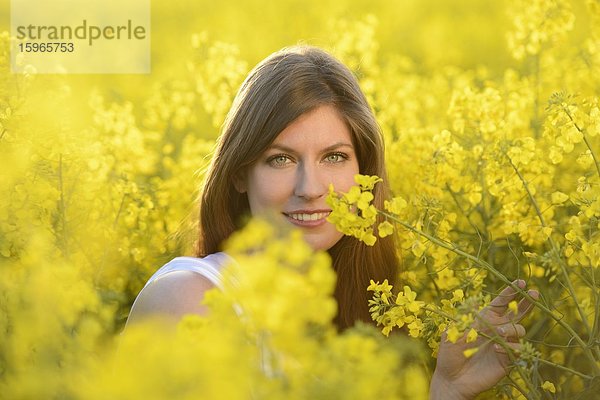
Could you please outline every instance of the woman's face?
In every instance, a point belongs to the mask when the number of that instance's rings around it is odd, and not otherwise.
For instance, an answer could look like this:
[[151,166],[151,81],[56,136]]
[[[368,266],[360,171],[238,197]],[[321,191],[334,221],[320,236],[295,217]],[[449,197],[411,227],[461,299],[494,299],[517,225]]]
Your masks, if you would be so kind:
[[347,191],[354,183],[354,175],[359,173],[358,162],[349,129],[334,106],[324,105],[302,115],[285,128],[254,164],[249,169],[244,179],[237,185],[239,190],[247,194],[252,215],[258,215],[265,211],[275,211],[281,214],[288,222],[301,229],[307,242],[316,250],[325,250],[330,248],[343,236],[326,219],[331,210],[325,201],[330,183],[338,191]]

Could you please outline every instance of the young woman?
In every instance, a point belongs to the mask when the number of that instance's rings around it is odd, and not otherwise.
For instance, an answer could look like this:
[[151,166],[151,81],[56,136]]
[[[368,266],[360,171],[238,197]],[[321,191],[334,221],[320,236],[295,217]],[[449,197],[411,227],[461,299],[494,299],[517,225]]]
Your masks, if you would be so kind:
[[[339,312],[334,322],[342,330],[359,321],[369,321],[367,287],[369,280],[395,282],[398,275],[398,263],[393,237],[380,239],[371,247],[351,237],[344,236],[325,220],[331,210],[325,201],[330,183],[339,191],[346,191],[354,184],[354,174],[377,175],[385,180],[374,189],[374,204],[381,209],[388,194],[382,137],[377,123],[355,77],[344,65],[327,53],[314,47],[299,46],[285,49],[271,55],[252,70],[239,91],[227,117],[202,191],[200,209],[200,238],[196,258],[180,257],[167,264],[152,276],[134,303],[128,323],[150,315],[163,314],[177,319],[186,314],[207,312],[200,303],[205,291],[220,284],[220,268],[228,257],[220,252],[221,243],[240,227],[246,217],[274,211],[288,223],[301,229],[307,242],[316,250],[327,250],[331,256],[337,276],[336,298]],[[491,347],[467,360],[463,355],[461,345],[443,344],[432,384],[432,395],[441,398],[467,398],[490,387],[506,373],[509,358],[502,350]],[[524,329],[504,316],[508,302],[517,294],[509,287],[482,316],[512,341],[524,334]],[[531,304],[522,300],[517,321],[529,310]],[[480,374],[483,367],[489,374]]]

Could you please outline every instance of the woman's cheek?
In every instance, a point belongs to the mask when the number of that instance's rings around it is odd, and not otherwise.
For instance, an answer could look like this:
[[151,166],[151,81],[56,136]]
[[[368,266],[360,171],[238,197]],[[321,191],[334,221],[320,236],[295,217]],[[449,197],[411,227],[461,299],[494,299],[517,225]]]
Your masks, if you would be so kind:
[[352,163],[340,173],[336,174],[331,177],[331,181],[336,191],[341,192],[348,192],[352,186],[356,184],[354,180],[354,176],[359,173],[359,169],[357,163]]
[[271,168],[257,168],[249,175],[248,188],[248,196],[252,213],[254,214],[268,209],[280,211],[293,192],[292,178],[288,176],[290,172],[283,170],[279,170]]

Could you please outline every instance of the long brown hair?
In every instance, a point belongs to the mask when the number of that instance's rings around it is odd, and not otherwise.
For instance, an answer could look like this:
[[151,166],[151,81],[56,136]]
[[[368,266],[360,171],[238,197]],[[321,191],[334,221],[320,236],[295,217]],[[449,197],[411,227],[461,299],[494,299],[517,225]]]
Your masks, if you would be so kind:
[[[374,204],[381,209],[389,191],[384,161],[384,146],[380,129],[355,77],[347,67],[323,50],[308,46],[296,46],[283,49],[266,58],[251,71],[238,92],[226,119],[209,168],[201,195],[200,210],[200,235],[196,254],[201,257],[219,251],[222,242],[238,229],[250,212],[247,195],[236,190],[234,180],[258,159],[284,128],[301,115],[323,105],[333,105],[341,114],[349,127],[357,156],[361,174],[378,175],[385,180],[374,189]],[[370,279],[396,281],[398,262],[393,237],[380,239],[371,247],[351,237],[343,237],[329,250],[337,276],[335,295],[339,311],[334,323],[341,329],[351,326],[358,320],[369,321],[367,287]]]

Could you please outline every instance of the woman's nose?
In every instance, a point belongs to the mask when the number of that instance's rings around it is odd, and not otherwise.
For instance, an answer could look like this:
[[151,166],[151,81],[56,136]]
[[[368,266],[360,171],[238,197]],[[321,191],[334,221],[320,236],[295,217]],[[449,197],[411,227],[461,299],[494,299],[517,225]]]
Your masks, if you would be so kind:
[[326,178],[316,166],[301,164],[297,170],[294,194],[299,197],[304,198],[309,200],[319,198],[325,195],[328,189],[328,183]]

